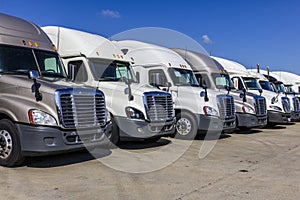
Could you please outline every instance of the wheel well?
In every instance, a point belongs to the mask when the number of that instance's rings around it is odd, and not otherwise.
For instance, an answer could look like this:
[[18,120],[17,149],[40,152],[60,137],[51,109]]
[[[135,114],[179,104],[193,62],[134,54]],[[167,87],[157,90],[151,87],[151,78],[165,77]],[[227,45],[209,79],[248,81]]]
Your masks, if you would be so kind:
[[10,117],[5,114],[1,113],[0,114],[0,120],[5,119],[9,119],[7,120],[13,121]]
[[188,110],[184,109],[175,109],[175,116],[176,116],[181,113],[184,112],[191,114],[195,119],[197,119],[196,115]]

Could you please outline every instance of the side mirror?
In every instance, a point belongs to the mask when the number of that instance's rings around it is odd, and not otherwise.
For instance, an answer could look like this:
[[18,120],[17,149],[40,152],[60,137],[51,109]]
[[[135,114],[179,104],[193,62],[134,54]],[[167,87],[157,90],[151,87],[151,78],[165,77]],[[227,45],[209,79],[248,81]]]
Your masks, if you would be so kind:
[[127,86],[128,86],[128,91],[127,89],[128,93],[128,99],[129,101],[133,101],[134,99],[134,95],[133,97],[131,87],[132,81],[130,79],[124,78],[125,80],[124,81]]
[[170,82],[166,82],[165,85],[167,88],[167,92],[169,92],[170,88],[172,85]]
[[228,94],[229,94],[231,90],[230,86],[226,85],[225,88],[228,92]]
[[28,78],[31,79],[37,79],[41,76],[39,76],[39,72],[36,70],[31,70],[29,71],[28,72]]
[[34,93],[35,93],[35,97],[37,102],[42,100],[42,95],[39,90],[39,89],[41,86],[41,84],[37,82],[37,78],[39,78],[40,77],[38,71],[34,70],[30,70],[29,72],[28,70],[28,75],[29,79],[32,79],[34,84],[33,84],[31,88],[33,94]]
[[208,86],[205,80],[204,79],[202,85],[203,89],[205,89],[205,91],[208,87]]
[[243,102],[247,102],[247,95],[246,97],[247,93],[246,95],[246,89],[241,90],[244,92],[242,93],[240,93],[240,98],[244,99],[243,100]]
[[262,89],[259,89],[260,97],[262,95],[263,91]]
[[271,104],[273,104],[277,102],[279,100],[275,97],[274,96],[271,100]]
[[125,77],[123,78],[126,85],[131,85],[132,83],[131,79],[129,79]]
[[203,97],[204,97],[204,101],[207,102],[209,101],[207,89],[208,88],[205,81],[203,81],[203,85],[202,86],[204,90],[205,91],[200,92],[200,96]]

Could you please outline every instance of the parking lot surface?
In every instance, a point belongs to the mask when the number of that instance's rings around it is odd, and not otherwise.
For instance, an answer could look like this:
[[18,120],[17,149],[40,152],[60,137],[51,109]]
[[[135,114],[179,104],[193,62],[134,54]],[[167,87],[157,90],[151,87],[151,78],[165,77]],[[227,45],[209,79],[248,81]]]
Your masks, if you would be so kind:
[[[300,199],[300,124],[286,126],[278,126],[273,128],[239,132],[227,135],[222,135],[218,140],[210,139],[200,136],[192,142],[170,138],[165,138],[153,143],[126,142],[121,145],[121,149],[102,150],[96,149],[91,154],[86,151],[53,156],[29,158],[24,165],[16,168],[8,168],[0,167],[0,189],[1,199],[145,199],[269,199]],[[209,148],[202,150],[206,141]],[[205,150],[205,154],[200,153]]]

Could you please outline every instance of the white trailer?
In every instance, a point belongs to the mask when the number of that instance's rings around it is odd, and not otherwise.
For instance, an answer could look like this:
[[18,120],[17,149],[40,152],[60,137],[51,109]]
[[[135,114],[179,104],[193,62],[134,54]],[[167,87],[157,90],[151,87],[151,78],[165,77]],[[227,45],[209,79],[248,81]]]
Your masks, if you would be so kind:
[[286,97],[276,93],[263,89],[258,81],[258,79],[265,82],[263,84],[269,85],[269,87],[272,87],[266,78],[264,81],[258,74],[256,76],[250,74],[248,70],[242,65],[236,62],[222,58],[216,57],[211,57],[219,62],[230,75],[233,81],[235,87],[239,90],[245,89],[250,92],[256,94],[261,95],[261,91],[263,96],[266,98],[267,106],[268,124],[284,124],[290,122],[291,113],[289,99]]
[[125,54],[127,58],[132,60],[134,69],[139,75],[140,82],[144,84],[150,84],[164,90],[169,90],[173,96],[176,116],[176,132],[178,137],[185,138],[191,138],[195,136],[198,131],[208,133],[212,131],[221,131],[230,132],[235,129],[235,116],[234,101],[232,96],[227,94],[222,94],[215,91],[207,91],[206,88],[200,88],[198,83],[189,64],[179,55],[170,49],[142,42],[127,40],[115,42],[122,50]]
[[175,130],[174,125],[175,121],[172,96],[168,93],[157,89],[147,84],[143,85],[137,83],[135,75],[129,62],[117,46],[105,38],[98,35],[61,27],[52,26],[42,28],[48,35],[56,46],[58,51],[61,56],[67,70],[73,81],[83,83],[87,86],[97,88],[101,88],[105,95],[107,100],[107,107],[112,116],[113,128],[113,136],[110,140],[115,144],[119,143],[119,139],[128,139],[139,138],[154,141],[163,136],[173,135]]
[[192,68],[195,75],[198,80],[201,80],[207,84],[209,94],[212,90],[224,94],[228,93],[234,97],[235,108],[236,112],[236,126],[240,129],[248,129],[256,127],[264,127],[267,123],[267,118],[266,101],[264,97],[250,93],[245,94],[240,92],[235,89],[227,71],[217,62],[208,56],[195,52],[182,49],[172,49],[184,58]]

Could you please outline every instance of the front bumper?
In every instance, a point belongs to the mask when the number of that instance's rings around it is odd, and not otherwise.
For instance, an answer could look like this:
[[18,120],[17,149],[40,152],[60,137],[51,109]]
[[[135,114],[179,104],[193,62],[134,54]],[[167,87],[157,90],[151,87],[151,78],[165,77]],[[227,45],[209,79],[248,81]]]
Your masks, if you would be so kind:
[[197,116],[199,120],[198,126],[198,130],[201,132],[207,133],[208,132],[222,132],[220,131],[227,132],[232,132],[236,127],[235,121],[235,117],[228,119],[225,120],[218,117],[212,116],[208,116],[200,114],[200,115]]
[[21,151],[24,156],[28,156],[45,155],[56,154],[73,151],[109,144],[109,141],[106,136],[112,132],[112,125],[110,121],[106,126],[96,128],[80,130],[62,130],[55,127],[34,126],[21,124],[16,125],[19,135],[21,146]]
[[291,114],[291,121],[298,122],[300,121],[300,112],[298,111],[292,111]]
[[237,127],[249,128],[264,127],[267,123],[267,115],[263,116],[257,116],[252,114],[244,113],[236,113],[237,120],[238,122]]
[[290,113],[286,113],[275,111],[268,110],[267,112],[268,118],[268,123],[275,124],[286,124],[290,122],[291,120],[291,115]]
[[138,138],[145,139],[155,137],[169,136],[174,134],[175,132],[175,117],[173,120],[169,121],[153,122],[149,122],[142,120],[138,120],[132,119],[125,117],[115,116],[114,118],[119,128],[120,139],[121,138]]

